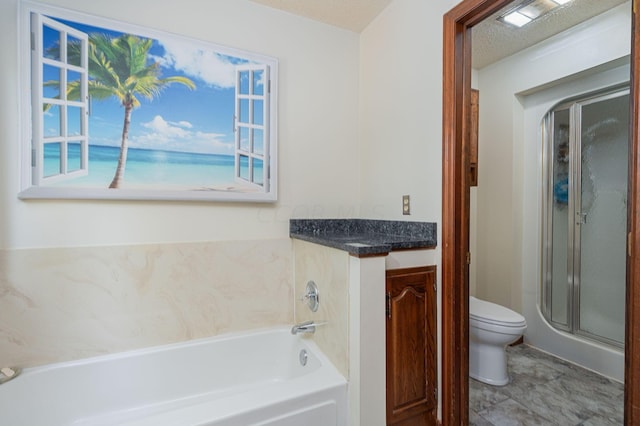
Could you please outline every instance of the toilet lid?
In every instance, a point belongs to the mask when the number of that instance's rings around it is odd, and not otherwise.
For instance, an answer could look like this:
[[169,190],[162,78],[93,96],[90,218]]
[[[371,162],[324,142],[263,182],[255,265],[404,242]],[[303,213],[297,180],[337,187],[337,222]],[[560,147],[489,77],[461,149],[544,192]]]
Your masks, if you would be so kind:
[[469,302],[469,312],[470,318],[477,321],[514,327],[526,325],[526,321],[524,317],[518,313],[501,305],[478,299],[474,297],[470,297]]

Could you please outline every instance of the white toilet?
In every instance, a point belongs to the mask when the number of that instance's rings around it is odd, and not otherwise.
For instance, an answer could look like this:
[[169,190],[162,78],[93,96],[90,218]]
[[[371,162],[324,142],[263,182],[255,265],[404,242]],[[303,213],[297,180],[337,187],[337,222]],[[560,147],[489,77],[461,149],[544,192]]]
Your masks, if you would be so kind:
[[505,349],[507,345],[519,339],[526,329],[526,321],[523,316],[501,305],[481,300],[471,296],[469,300],[469,319],[470,323],[469,338],[469,376],[475,379],[491,385],[502,386],[509,382]]

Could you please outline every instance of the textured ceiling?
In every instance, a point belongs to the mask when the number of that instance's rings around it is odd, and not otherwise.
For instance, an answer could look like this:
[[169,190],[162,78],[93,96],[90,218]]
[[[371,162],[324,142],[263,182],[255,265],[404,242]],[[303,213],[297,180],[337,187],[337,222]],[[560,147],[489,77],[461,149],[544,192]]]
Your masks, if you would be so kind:
[[627,1],[628,0],[574,0],[564,6],[553,10],[548,14],[520,28],[513,27],[496,20],[501,14],[514,7],[523,1],[516,1],[501,11],[473,27],[472,53],[473,67],[479,69],[550,37]]
[[254,2],[302,16],[359,33],[386,7],[390,4],[392,0],[252,0]]
[[[515,0],[512,4],[473,27],[473,67],[479,69],[537,43],[616,6],[626,2],[630,4],[630,0],[574,0],[519,29],[497,21],[498,16],[526,0]],[[359,33],[386,7],[394,0],[250,0],[261,4]]]

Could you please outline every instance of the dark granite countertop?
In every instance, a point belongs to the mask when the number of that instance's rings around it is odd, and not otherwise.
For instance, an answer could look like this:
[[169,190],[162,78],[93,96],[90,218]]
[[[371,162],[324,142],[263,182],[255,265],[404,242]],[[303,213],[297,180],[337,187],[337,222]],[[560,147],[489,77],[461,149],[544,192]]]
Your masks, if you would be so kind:
[[359,219],[290,219],[290,237],[346,251],[355,256],[366,256],[385,255],[391,251],[398,250],[435,248],[437,244],[437,228],[435,223],[429,222],[414,222]]

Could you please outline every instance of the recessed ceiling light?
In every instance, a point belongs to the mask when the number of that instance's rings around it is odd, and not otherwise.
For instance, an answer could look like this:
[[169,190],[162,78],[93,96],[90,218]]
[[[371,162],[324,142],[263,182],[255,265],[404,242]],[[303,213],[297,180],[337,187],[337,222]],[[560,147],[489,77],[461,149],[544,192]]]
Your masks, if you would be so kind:
[[522,3],[504,15],[501,16],[497,19],[517,27],[521,27],[538,18],[546,14],[552,10],[571,1],[572,0],[529,0]]
[[503,21],[515,26],[521,27],[528,23],[532,21],[532,19],[516,11],[508,14],[502,17]]

